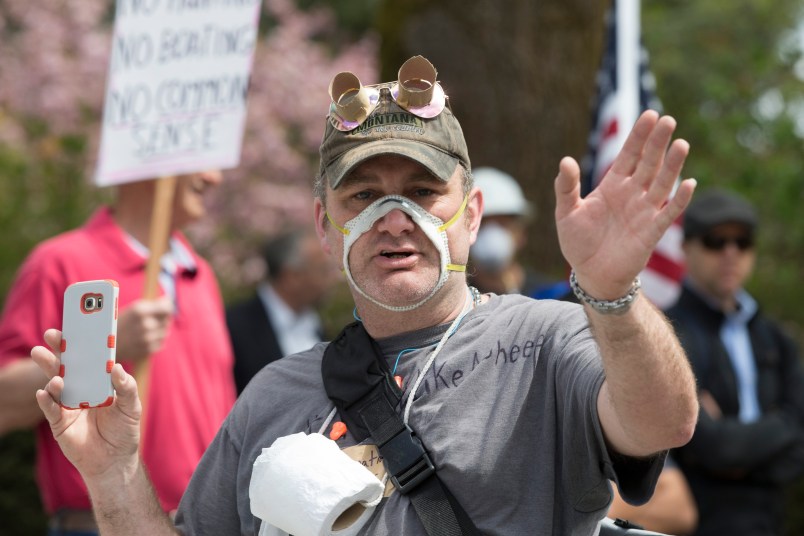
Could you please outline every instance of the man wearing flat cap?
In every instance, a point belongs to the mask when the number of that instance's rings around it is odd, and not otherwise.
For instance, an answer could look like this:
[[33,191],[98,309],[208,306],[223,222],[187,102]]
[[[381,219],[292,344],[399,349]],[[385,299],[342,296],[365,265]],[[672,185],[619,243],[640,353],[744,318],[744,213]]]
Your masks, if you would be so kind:
[[783,334],[777,325],[762,314],[757,303],[743,287],[752,272],[756,258],[755,241],[758,220],[754,207],[745,199],[729,191],[712,189],[698,194],[686,211],[684,225],[684,245],[688,272],[679,301],[667,312],[691,361],[697,380],[701,409],[698,424],[692,440],[678,451],[677,458],[688,479],[699,507],[699,526],[695,534],[700,536],[731,535],[771,536],[782,534],[784,502],[782,486],[804,472],[804,376],[793,341]]

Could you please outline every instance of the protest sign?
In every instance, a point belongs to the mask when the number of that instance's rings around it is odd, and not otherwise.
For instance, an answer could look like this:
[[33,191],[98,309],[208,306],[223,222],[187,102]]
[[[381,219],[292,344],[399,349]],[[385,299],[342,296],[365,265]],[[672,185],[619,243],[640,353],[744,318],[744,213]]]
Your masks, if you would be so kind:
[[94,182],[101,186],[210,169],[234,168],[239,162],[246,108],[246,98],[254,48],[257,40],[260,0],[117,0],[113,45],[106,94],[100,151]]

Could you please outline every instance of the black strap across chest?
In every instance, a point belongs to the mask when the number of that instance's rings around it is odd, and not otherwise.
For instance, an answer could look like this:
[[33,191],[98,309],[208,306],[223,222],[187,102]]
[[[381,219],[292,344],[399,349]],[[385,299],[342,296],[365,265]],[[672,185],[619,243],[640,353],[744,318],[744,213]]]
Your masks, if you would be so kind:
[[376,343],[368,334],[360,323],[355,322],[347,326],[328,346],[324,353],[322,364],[322,372],[326,393],[335,405],[348,428],[358,441],[371,437],[376,444],[391,480],[399,492],[408,496],[429,536],[472,536],[480,534],[464,510],[438,477],[434,464],[416,433],[405,423],[397,411],[403,394],[395,383]]

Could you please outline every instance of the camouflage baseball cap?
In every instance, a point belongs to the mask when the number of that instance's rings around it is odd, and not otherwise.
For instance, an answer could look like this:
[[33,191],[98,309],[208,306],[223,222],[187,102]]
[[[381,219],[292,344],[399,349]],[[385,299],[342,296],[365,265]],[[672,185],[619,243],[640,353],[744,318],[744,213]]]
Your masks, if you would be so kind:
[[353,130],[345,132],[334,127],[329,117],[320,149],[320,175],[326,175],[332,188],[337,188],[344,177],[361,163],[376,156],[390,154],[403,156],[421,164],[434,176],[446,182],[450,179],[457,165],[461,164],[466,170],[471,169],[466,143],[459,123],[447,105],[436,117],[428,119],[419,117],[399,106],[393,98],[389,87],[381,86],[377,107]]

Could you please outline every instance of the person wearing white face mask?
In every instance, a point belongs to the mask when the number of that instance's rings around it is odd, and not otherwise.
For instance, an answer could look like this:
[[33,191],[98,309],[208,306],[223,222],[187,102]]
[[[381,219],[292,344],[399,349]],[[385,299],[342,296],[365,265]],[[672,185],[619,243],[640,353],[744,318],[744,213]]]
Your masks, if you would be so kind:
[[[557,229],[563,253],[574,270],[571,280],[582,305],[510,295],[485,296],[466,282],[466,266],[481,223],[485,194],[474,185],[464,135],[427,60],[416,56],[402,66],[398,82],[364,87],[351,72],[333,78],[313,204],[316,228],[323,250],[341,263],[351,287],[356,319],[331,342],[268,364],[247,386],[195,473],[173,524],[154,508],[147,477],[137,457],[139,404],[134,379],[117,366],[112,373],[117,399],[107,410],[75,415],[56,404],[64,382],[56,376],[36,396],[64,453],[80,470],[89,487],[103,534],[250,534],[413,536],[433,535],[596,534],[611,499],[609,480],[616,480],[628,501],[644,501],[651,495],[667,449],[684,444],[693,433],[698,407],[693,376],[677,338],[658,310],[640,296],[638,276],[657,240],[690,201],[696,182],[683,180],[673,200],[666,202],[688,152],[687,142],[671,140],[676,121],[649,111],[640,117],[608,174],[590,196],[579,198],[580,166],[571,157],[561,160],[555,184]],[[334,476],[311,482],[319,472],[305,470],[325,456],[301,456],[286,444],[289,463],[281,471],[270,465],[270,450],[300,434],[359,462],[358,468],[379,466],[379,491],[352,504],[365,509],[345,533],[328,521],[333,510],[318,510],[325,500],[347,505],[333,489],[346,477]],[[278,501],[263,501],[265,495],[282,488],[306,498],[272,515]],[[51,350],[37,346],[31,353],[46,371],[59,358],[55,334],[50,332]],[[273,479],[269,475],[291,473],[299,478]]]
[[476,186],[480,189],[484,197],[484,211],[477,239],[470,249],[470,263],[467,274],[468,282],[483,292],[501,294],[518,293],[529,294],[531,290],[548,282],[524,266],[519,257],[527,243],[527,225],[534,215],[533,205],[526,200],[519,184],[514,177],[498,169],[490,167],[479,167],[472,171]]

